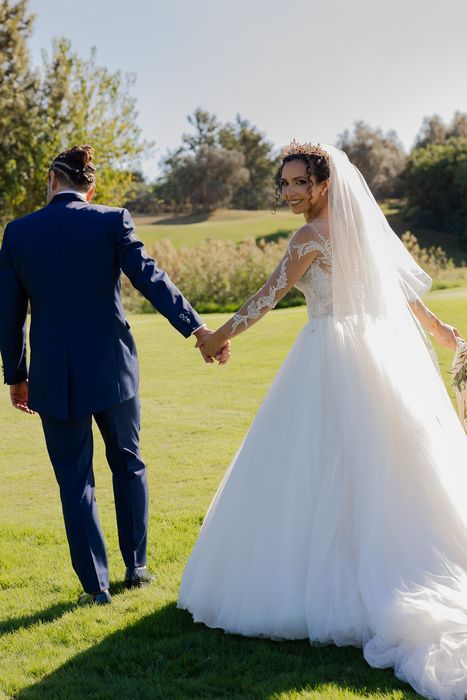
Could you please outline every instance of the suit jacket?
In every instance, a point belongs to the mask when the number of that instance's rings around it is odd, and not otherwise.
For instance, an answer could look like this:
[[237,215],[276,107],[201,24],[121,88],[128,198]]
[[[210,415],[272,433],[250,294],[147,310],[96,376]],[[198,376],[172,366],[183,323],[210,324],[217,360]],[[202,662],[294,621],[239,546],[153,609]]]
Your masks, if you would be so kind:
[[16,384],[28,378],[26,350],[26,322],[28,301],[31,307],[30,339],[29,398],[30,409],[63,420],[81,417],[112,407],[135,396],[138,389],[138,364],[135,344],[121,304],[120,291],[121,269],[131,282],[182,335],[187,337],[202,324],[202,320],[168,277],[144,251],[142,243],[135,237],[133,222],[128,210],[87,203],[73,193],[58,194],[45,208],[9,223],[5,230],[0,256],[0,344],[5,384]]

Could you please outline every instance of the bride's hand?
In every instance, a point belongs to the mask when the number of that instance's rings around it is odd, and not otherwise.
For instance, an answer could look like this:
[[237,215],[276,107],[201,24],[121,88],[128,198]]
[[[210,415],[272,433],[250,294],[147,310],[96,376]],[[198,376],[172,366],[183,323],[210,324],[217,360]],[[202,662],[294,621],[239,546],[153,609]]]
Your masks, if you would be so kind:
[[455,350],[457,345],[456,338],[460,338],[460,333],[456,328],[449,325],[441,321],[440,320],[433,332],[435,338],[439,344],[450,349]]
[[226,364],[230,358],[230,341],[223,337],[219,329],[216,331],[203,334],[198,340],[196,347],[200,349],[206,361],[210,362],[214,358],[221,364]]

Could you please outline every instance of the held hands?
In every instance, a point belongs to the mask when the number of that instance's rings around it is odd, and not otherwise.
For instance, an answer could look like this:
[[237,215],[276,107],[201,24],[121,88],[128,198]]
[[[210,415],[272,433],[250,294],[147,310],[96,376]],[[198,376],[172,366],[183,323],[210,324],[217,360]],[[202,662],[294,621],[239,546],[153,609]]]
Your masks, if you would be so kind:
[[30,415],[34,415],[34,411],[30,410],[28,404],[28,384],[27,380],[22,382],[14,385],[10,385],[10,396],[12,405],[16,408]]
[[214,332],[205,327],[204,327],[195,332],[197,343],[195,347],[199,349],[204,360],[208,363],[213,363],[215,359],[221,365],[226,364],[230,359],[230,341],[220,340],[218,331]]

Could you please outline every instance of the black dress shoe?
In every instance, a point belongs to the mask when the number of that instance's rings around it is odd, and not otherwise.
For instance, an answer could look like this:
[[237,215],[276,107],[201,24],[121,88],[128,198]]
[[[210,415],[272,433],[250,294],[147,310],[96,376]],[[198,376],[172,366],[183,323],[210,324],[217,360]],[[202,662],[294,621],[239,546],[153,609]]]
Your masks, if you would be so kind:
[[108,590],[105,590],[100,592],[94,593],[89,593],[83,592],[79,598],[77,602],[79,606],[95,605],[104,605],[112,603],[112,599]]
[[148,585],[155,580],[155,576],[152,576],[149,571],[147,565],[142,567],[127,567],[125,575],[125,584],[127,588],[139,587],[143,587]]

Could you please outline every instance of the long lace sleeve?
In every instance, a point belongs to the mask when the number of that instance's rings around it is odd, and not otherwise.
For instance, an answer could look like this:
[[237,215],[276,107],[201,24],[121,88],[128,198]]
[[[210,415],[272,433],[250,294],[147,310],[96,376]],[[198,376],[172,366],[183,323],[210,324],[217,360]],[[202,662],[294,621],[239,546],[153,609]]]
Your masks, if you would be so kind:
[[289,242],[287,249],[279,264],[266,282],[239,310],[227,323],[225,327],[229,337],[236,335],[249,327],[263,317],[269,310],[273,309],[291,288],[298,282],[317,256],[325,256],[329,254],[326,248],[326,240],[318,234],[314,226],[306,224],[297,231]]

